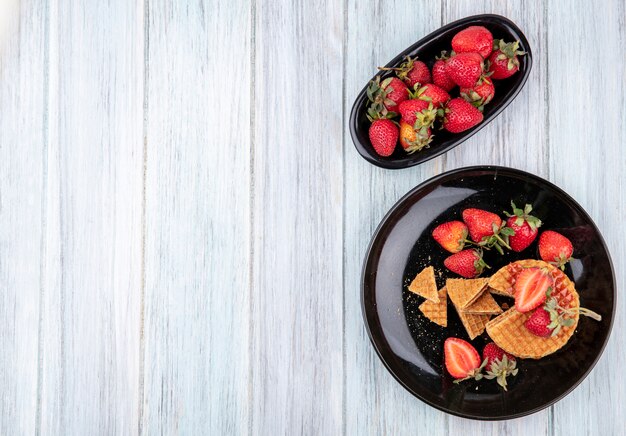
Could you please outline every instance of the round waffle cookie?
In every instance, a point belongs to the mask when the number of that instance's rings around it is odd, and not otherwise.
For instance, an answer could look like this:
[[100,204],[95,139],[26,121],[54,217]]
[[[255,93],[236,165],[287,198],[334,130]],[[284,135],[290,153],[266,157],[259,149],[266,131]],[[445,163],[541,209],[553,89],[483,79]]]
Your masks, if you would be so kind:
[[[576,329],[579,317],[577,311],[573,318],[575,322],[572,326],[562,328],[558,335],[546,338],[540,337],[533,334],[525,328],[524,324],[533,312],[521,313],[513,307],[502,314],[492,319],[486,326],[487,333],[494,342],[505,351],[517,357],[538,359],[555,352],[567,343]],[[505,292],[511,296],[516,274],[524,268],[539,267],[548,269],[555,282],[554,289],[551,295],[556,298],[560,306],[567,308],[576,308],[580,306],[579,297],[573,282],[559,269],[548,263],[536,260],[521,260],[508,265],[499,270],[492,278],[498,276],[495,283],[499,291]],[[506,276],[507,282],[503,281]]]

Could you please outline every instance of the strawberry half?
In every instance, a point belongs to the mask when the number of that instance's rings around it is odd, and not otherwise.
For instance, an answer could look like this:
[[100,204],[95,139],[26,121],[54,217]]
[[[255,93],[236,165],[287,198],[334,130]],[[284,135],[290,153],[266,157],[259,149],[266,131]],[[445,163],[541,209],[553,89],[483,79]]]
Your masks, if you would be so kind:
[[516,207],[516,206],[512,200],[511,204],[513,212],[512,214],[504,212],[508,218],[506,224],[510,228],[514,231],[513,235],[509,236],[509,244],[514,252],[520,252],[527,248],[535,239],[538,233],[538,229],[542,224],[540,219],[531,215],[532,205],[526,204],[523,210]]
[[457,382],[470,378],[480,380],[482,377],[481,371],[485,363],[481,364],[480,356],[475,348],[468,342],[459,338],[451,337],[444,342],[444,356],[446,368],[450,375],[455,378]]
[[546,300],[548,290],[554,286],[554,278],[546,271],[537,267],[533,267],[522,270],[518,273],[515,279],[514,287],[515,307],[519,312],[524,313],[530,311],[543,304]]
[[482,357],[486,364],[485,369],[487,373],[485,376],[486,379],[496,379],[498,384],[506,391],[507,389],[507,383],[506,379],[509,375],[516,376],[518,372],[516,365],[516,361],[515,357],[505,352],[499,347],[495,343],[491,342],[485,346],[482,353]]
[[465,278],[472,278],[476,277],[482,273],[484,269],[489,267],[484,261],[482,257],[482,251],[475,249],[467,249],[451,255],[444,260],[444,266],[451,271]]
[[452,221],[441,224],[434,229],[432,233],[433,238],[446,250],[452,253],[458,253],[463,249],[468,233],[468,228],[462,221]]
[[541,259],[563,269],[566,263],[570,261],[573,253],[573,246],[570,240],[558,232],[547,230],[542,233],[539,239],[538,247]]

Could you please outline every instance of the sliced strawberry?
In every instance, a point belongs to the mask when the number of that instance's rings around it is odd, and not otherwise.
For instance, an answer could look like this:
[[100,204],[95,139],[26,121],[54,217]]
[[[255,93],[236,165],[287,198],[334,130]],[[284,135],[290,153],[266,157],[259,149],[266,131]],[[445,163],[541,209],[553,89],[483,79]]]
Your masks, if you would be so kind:
[[540,268],[534,267],[525,269],[518,273],[516,277],[514,286],[515,308],[520,312],[524,313],[534,309],[542,304],[546,301],[548,289],[554,286],[554,280],[548,272]]
[[445,365],[448,372],[456,379],[476,378],[477,380],[482,378],[481,370],[482,370],[480,357],[477,351],[471,344],[464,340],[455,337],[451,337],[446,339],[444,346]]

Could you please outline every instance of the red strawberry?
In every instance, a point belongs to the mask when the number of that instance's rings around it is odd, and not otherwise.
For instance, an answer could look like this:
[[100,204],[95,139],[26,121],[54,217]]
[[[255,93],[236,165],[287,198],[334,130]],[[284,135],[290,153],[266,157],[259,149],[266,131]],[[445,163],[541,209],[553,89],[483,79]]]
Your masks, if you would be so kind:
[[432,136],[431,129],[426,126],[416,129],[413,125],[409,124],[402,120],[400,122],[400,142],[405,151],[410,154],[416,151],[418,151],[427,146],[432,140]]
[[515,279],[514,287],[515,307],[518,311],[524,313],[534,309],[542,304],[546,301],[548,289],[554,286],[554,280],[548,272],[540,268],[533,267],[522,270],[518,273]]
[[390,156],[393,152],[397,142],[399,133],[398,128],[390,119],[375,119],[372,123],[369,129],[369,138],[376,152],[381,156]]
[[531,333],[537,336],[544,337],[548,337],[552,335],[552,329],[548,327],[551,323],[550,314],[542,307],[538,307],[525,322],[524,325]]
[[480,54],[483,58],[487,58],[492,51],[493,47],[493,36],[489,30],[482,26],[471,26],[459,32],[453,37],[451,45],[453,50],[457,53],[475,52]]
[[480,250],[472,249],[467,249],[451,255],[444,260],[444,264],[447,269],[465,278],[473,278],[481,274],[485,268],[489,268],[482,258],[482,253]]
[[436,85],[432,84],[427,84],[421,87],[420,87],[414,92],[410,94],[413,98],[415,98],[431,102],[435,108],[442,107],[450,99],[450,95],[443,89]]
[[482,377],[481,372],[482,368],[480,356],[475,348],[468,342],[459,338],[453,337],[445,339],[444,347],[445,366],[450,375],[459,381],[470,378],[474,378],[479,381]]
[[405,82],[409,87],[413,87],[416,83],[425,84],[431,82],[431,74],[427,65],[423,62],[407,56],[405,61],[397,68],[393,68],[379,67],[380,70],[391,70],[395,71],[398,78]]
[[473,208],[463,210],[462,215],[463,221],[468,225],[470,237],[473,241],[488,247],[494,246],[501,252],[500,245],[509,248],[507,238],[512,232],[503,225],[501,218],[494,213],[479,209]]
[[498,80],[508,78],[517,72],[520,64],[519,61],[518,56],[526,54],[519,49],[519,41],[512,43],[506,43],[501,40],[494,40],[494,50],[489,59],[489,70],[492,74],[490,78]]
[[433,230],[432,235],[435,240],[446,250],[452,253],[457,253],[463,249],[468,233],[468,228],[462,221],[450,221],[439,225]]
[[540,236],[538,246],[541,259],[563,269],[565,264],[570,261],[573,253],[573,247],[571,242],[569,239],[557,232],[548,230],[543,232]]
[[411,99],[401,102],[398,106],[398,110],[401,116],[401,120],[412,126],[416,123],[416,115],[428,109],[430,104],[428,101],[419,99]]
[[398,105],[403,101],[408,99],[409,95],[409,91],[405,84],[399,79],[395,77],[386,78],[381,83],[380,76],[377,76],[370,84],[367,90],[367,95],[371,103],[369,111],[380,114],[382,117],[386,117],[388,113],[397,111]]
[[487,373],[484,378],[491,379],[497,379],[498,384],[507,390],[507,384],[506,379],[508,375],[517,376],[518,370],[516,367],[516,361],[515,357],[505,352],[499,347],[495,343],[491,342],[484,347],[482,354],[483,361],[486,361],[485,369]]
[[445,129],[452,133],[460,133],[473,127],[480,123],[483,119],[483,114],[474,106],[461,98],[454,98],[448,102],[441,114],[444,115],[443,126]]
[[481,108],[492,100],[495,95],[495,88],[491,79],[487,77],[481,77],[473,87],[461,88],[460,91],[461,96],[467,101],[474,104],[477,107]]
[[444,90],[448,92],[454,88],[456,84],[453,80],[449,78],[446,72],[446,61],[448,58],[446,51],[442,51],[441,56],[437,57],[432,69],[432,82]]
[[516,207],[514,203],[511,202],[513,213],[511,214],[504,212],[508,217],[506,225],[516,233],[509,237],[509,243],[513,251],[520,252],[527,248],[534,240],[538,233],[538,229],[542,224],[541,220],[531,215],[532,205],[526,204],[523,210]]
[[446,62],[446,75],[461,87],[473,87],[483,73],[484,66],[482,56],[477,53],[459,53],[449,58]]

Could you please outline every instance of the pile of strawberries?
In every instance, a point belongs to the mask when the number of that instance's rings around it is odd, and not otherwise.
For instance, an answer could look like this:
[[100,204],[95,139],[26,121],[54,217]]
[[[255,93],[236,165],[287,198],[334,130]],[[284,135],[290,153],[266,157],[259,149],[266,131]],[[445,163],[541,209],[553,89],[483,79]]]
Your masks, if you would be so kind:
[[[511,43],[493,39],[491,32],[483,26],[470,26],[456,34],[452,40],[452,53],[442,51],[441,56],[436,58],[431,71],[424,62],[409,57],[397,68],[379,68],[383,70],[393,70],[397,77],[390,77],[383,80],[378,75],[370,84],[367,90],[367,96],[370,101],[367,116],[372,123],[369,129],[370,142],[379,156],[389,156],[394,152],[398,139],[406,153],[413,153],[427,147],[433,139],[432,131],[437,121],[440,127],[452,133],[460,133],[473,127],[483,120],[483,109],[495,96],[494,80],[507,79],[519,70],[519,57],[525,53],[519,50],[519,41]],[[450,92],[458,85],[459,97],[451,98]]]
[[[519,253],[529,247],[538,235],[538,229],[542,224],[540,219],[531,215],[532,207],[529,203],[521,210],[511,201],[512,213],[504,213],[508,217],[505,222],[497,214],[477,208],[469,208],[462,211],[462,221],[451,221],[438,225],[432,232],[433,237],[447,252],[454,253],[444,260],[444,264],[447,269],[465,278],[473,278],[481,274],[488,266],[483,259],[483,249],[495,249],[502,255],[505,248]],[[563,269],[565,264],[570,260],[573,253],[573,246],[569,239],[555,231],[548,230],[543,232],[539,238],[538,248],[541,259]],[[471,245],[475,248],[464,248]]]

